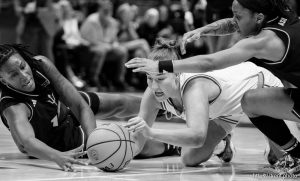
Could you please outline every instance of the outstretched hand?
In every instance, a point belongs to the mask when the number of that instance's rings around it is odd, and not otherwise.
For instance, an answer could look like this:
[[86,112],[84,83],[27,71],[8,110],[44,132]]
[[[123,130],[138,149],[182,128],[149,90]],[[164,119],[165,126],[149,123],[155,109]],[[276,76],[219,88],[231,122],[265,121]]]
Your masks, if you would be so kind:
[[140,72],[153,73],[157,73],[159,72],[158,67],[158,61],[154,61],[149,59],[143,58],[134,58],[132,59],[126,63],[125,64],[126,67],[129,68],[133,68],[132,72]]
[[144,119],[140,117],[136,117],[131,119],[130,119],[126,125],[124,126],[130,131],[135,132],[133,133],[137,133],[141,132],[145,137],[151,137],[152,134],[151,129],[148,125],[144,120]]
[[188,33],[185,33],[183,37],[180,45],[180,49],[182,54],[186,54],[186,44],[192,42],[201,38],[201,36],[207,33],[207,31],[205,27],[201,27],[203,28],[199,28],[192,31],[186,32]]
[[56,165],[58,165],[65,171],[73,172],[74,170],[73,164],[83,165],[85,166],[89,164],[82,161],[75,159],[81,156],[86,154],[86,152],[79,152],[75,153],[69,152],[63,152],[58,156],[53,160],[58,164]]

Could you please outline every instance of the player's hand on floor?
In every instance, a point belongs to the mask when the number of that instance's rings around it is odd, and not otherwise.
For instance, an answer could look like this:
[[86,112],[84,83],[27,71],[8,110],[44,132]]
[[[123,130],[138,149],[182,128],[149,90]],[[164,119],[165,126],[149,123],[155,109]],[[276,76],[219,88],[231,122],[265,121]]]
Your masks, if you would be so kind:
[[73,172],[74,170],[73,164],[83,165],[87,165],[88,164],[84,162],[76,159],[74,158],[77,158],[86,153],[84,152],[71,153],[69,152],[63,152],[53,160],[65,171]]
[[140,117],[136,117],[131,119],[130,119],[126,125],[124,126],[129,129],[128,130],[133,132],[136,133],[140,132],[146,137],[151,137],[152,134],[151,129],[148,125],[144,120],[144,119]]
[[154,61],[149,59],[143,58],[134,58],[132,59],[126,63],[125,64],[126,67],[129,68],[133,68],[132,72],[140,72],[153,73],[157,73],[159,72],[158,67],[158,61]]

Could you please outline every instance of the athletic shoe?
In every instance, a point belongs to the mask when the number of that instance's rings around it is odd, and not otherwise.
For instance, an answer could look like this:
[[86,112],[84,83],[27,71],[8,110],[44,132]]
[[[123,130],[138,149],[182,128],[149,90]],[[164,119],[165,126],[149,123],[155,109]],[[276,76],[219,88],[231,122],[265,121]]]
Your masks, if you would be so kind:
[[274,171],[275,173],[280,175],[283,176],[292,176],[299,177],[300,175],[300,159],[293,157],[288,154],[286,154],[281,158],[272,166],[271,167]]
[[270,148],[269,143],[265,149],[264,154],[264,156],[266,160],[270,165],[274,165],[278,160],[278,159],[273,150],[271,149]]
[[231,140],[232,135],[230,134],[229,134],[223,139],[225,142],[225,146],[224,151],[216,155],[217,157],[218,155],[219,159],[226,163],[230,162],[233,158],[235,154],[236,151],[234,146]]

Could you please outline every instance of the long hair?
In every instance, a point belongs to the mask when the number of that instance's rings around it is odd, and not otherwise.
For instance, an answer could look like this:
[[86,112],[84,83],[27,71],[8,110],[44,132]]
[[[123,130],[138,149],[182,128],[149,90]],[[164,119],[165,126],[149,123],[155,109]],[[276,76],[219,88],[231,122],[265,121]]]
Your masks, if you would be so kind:
[[267,20],[273,19],[274,18],[278,16],[280,16],[288,19],[293,20],[297,18],[297,15],[288,4],[286,0],[237,0],[242,6],[254,12],[261,13],[262,13],[267,16]]
[[175,40],[170,40],[162,38],[157,38],[154,46],[148,57],[148,58],[156,61],[171,60],[177,60],[181,59],[181,57],[179,53],[179,46]]
[[291,16],[291,14],[294,14],[296,17],[296,14],[289,5],[286,0],[269,0],[272,6],[273,10],[274,11],[279,12],[283,17],[287,17],[287,18]]
[[28,47],[21,44],[3,44],[1,45],[0,46],[0,68],[12,55],[17,53],[28,63],[31,68],[33,68],[37,69],[38,67],[37,62],[33,60],[34,54],[28,50]]

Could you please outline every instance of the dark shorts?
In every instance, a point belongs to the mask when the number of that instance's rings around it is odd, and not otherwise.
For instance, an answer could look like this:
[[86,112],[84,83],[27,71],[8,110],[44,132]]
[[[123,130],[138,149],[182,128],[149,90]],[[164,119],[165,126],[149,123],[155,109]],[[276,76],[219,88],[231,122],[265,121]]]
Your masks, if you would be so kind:
[[[66,117],[63,125],[62,125],[60,130],[57,130],[57,136],[58,134],[62,135],[58,137],[62,138],[64,139],[57,140],[53,146],[52,144],[52,147],[58,150],[63,151],[69,151],[75,149],[81,148],[84,149],[83,143],[84,137],[86,135],[84,135],[79,122],[73,114],[70,114],[66,116]],[[99,110],[99,106],[100,102],[99,98],[96,93],[90,92],[83,92],[79,91],[80,94],[88,104],[91,108],[94,114],[97,114]]]
[[287,90],[286,88],[286,92],[291,98],[294,102],[294,106],[292,112],[294,115],[300,119],[300,89],[298,88],[288,88]]
[[88,104],[92,110],[94,114],[97,114],[99,110],[100,100],[97,94],[93,92],[85,92],[79,91],[80,94]]

